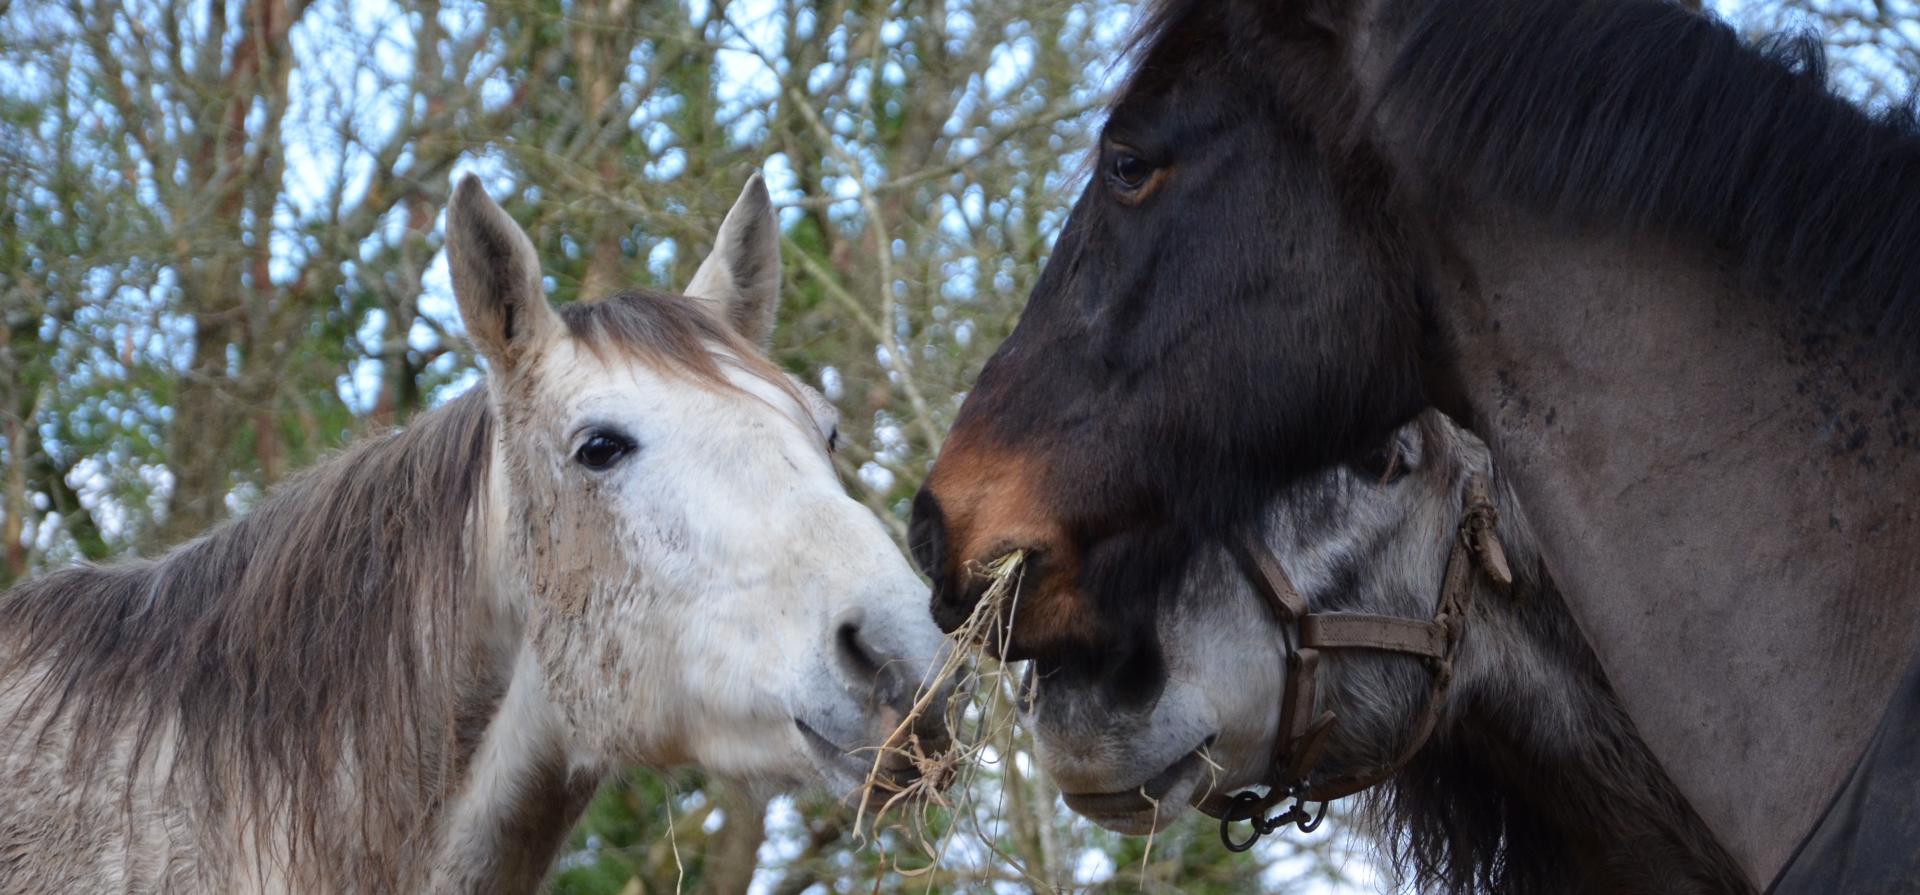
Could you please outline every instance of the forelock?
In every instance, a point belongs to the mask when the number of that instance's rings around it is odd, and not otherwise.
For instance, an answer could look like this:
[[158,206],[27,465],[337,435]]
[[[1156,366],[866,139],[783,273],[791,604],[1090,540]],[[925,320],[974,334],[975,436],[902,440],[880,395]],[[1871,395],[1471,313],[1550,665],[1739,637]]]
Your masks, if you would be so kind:
[[729,367],[759,378],[787,393],[802,410],[811,410],[814,405],[788,374],[699,302],[685,296],[652,290],[635,290],[617,294],[599,302],[575,302],[558,309],[571,338],[603,362],[636,361],[664,374],[686,376],[697,382],[725,389],[737,389],[728,375]]

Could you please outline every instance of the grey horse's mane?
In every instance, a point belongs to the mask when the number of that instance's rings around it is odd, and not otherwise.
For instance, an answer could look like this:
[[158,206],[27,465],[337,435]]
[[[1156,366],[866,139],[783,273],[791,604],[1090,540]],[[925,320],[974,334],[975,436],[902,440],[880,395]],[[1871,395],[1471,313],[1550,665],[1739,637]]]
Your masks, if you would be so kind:
[[[407,830],[443,798],[455,754],[454,649],[427,650],[457,629],[470,574],[469,515],[485,484],[492,446],[492,419],[484,388],[476,388],[396,432],[362,440],[337,457],[286,481],[250,512],[155,559],[56,570],[13,589],[0,604],[6,656],[0,687],[33,686],[20,712],[0,722],[10,752],[42,749],[48,731],[71,729],[68,773],[88,780],[121,749],[131,749],[129,788],[164,735],[177,758],[173,773],[195,775],[190,789],[224,793],[208,803],[262,811],[329,803],[342,774],[355,774],[369,790],[357,803],[364,847]],[[332,849],[310,836],[295,836],[294,848]],[[306,829],[299,810],[288,820],[296,832]]]
[[[234,820],[285,824],[293,864],[359,853],[391,875],[415,833],[449,798],[500,699],[504,681],[474,680],[474,672],[456,667],[480,558],[471,543],[486,491],[496,424],[484,384],[417,418],[405,429],[369,437],[278,486],[252,510],[156,558],[60,569],[21,584],[0,597],[0,697],[18,710],[0,719],[0,741],[11,754],[65,747],[68,779],[94,780],[123,760],[129,775],[108,785],[131,787],[166,754],[169,786],[191,796],[191,809]],[[728,360],[784,386],[784,377],[699,304],[674,295],[631,293],[560,309],[569,333],[590,351],[623,353],[712,384],[727,382],[712,347],[727,348]]]

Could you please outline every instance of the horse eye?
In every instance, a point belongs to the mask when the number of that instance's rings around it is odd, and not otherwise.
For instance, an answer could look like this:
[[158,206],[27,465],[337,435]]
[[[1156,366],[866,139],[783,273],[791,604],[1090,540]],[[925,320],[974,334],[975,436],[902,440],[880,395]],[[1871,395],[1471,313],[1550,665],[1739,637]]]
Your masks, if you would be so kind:
[[1109,177],[1115,185],[1129,192],[1138,190],[1144,186],[1154,173],[1155,166],[1132,152],[1118,149],[1114,154],[1109,166]]
[[1356,475],[1364,480],[1384,485],[1393,483],[1404,477],[1409,471],[1396,446],[1391,442],[1372,450],[1349,463],[1349,467]]
[[839,436],[837,425],[830,430],[827,442],[827,448],[830,453],[837,451]]
[[574,456],[577,462],[591,470],[602,471],[609,468],[630,452],[634,446],[631,440],[615,433],[603,432],[594,432],[577,448]]

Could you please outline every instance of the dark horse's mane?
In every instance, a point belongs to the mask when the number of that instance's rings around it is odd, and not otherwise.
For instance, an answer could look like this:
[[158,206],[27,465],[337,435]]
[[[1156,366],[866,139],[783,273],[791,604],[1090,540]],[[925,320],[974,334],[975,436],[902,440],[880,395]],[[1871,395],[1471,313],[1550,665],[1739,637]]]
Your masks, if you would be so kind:
[[1429,171],[1448,173],[1460,188],[1583,225],[1620,227],[1703,241],[1733,257],[1751,278],[1805,293],[1814,307],[1840,312],[1886,333],[1911,334],[1920,322],[1920,269],[1912,252],[1920,243],[1920,135],[1910,103],[1873,117],[1829,92],[1824,51],[1813,35],[1776,36],[1750,47],[1718,19],[1650,0],[1392,0],[1408,24],[1382,100]]
[[[1839,312],[1888,334],[1912,334],[1920,324],[1920,265],[1912,264],[1912,248],[1920,243],[1920,128],[1911,102],[1872,116],[1828,91],[1825,52],[1813,35],[1778,35],[1751,46],[1720,20],[1659,0],[1387,0],[1382,22],[1402,40],[1379,99],[1401,141],[1444,186],[1579,225],[1646,232],[1694,240],[1729,256],[1756,285],[1799,291],[1815,310]],[[1193,13],[1213,8],[1216,0],[1160,0],[1143,19],[1130,44],[1135,59],[1206,57],[1228,59],[1268,84],[1298,83],[1299,55],[1241,47],[1225,52],[1189,39],[1181,26]],[[1289,0],[1270,9],[1341,16],[1357,3],[1340,0]]]

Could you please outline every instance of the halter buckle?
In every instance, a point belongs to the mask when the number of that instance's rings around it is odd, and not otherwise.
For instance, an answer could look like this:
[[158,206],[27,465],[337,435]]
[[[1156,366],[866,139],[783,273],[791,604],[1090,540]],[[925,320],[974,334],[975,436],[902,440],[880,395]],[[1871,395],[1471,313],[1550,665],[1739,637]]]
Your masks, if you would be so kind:
[[[1220,837],[1225,848],[1235,853],[1249,851],[1261,838],[1289,825],[1294,826],[1303,833],[1312,833],[1322,824],[1328,811],[1329,801],[1320,801],[1317,812],[1308,812],[1308,803],[1300,793],[1302,788],[1297,786],[1286,794],[1294,801],[1285,811],[1271,816],[1264,816],[1264,804],[1271,795],[1263,796],[1250,790],[1235,794],[1220,819]],[[1239,820],[1247,820],[1252,828],[1252,834],[1241,841],[1233,837],[1232,824]]]

